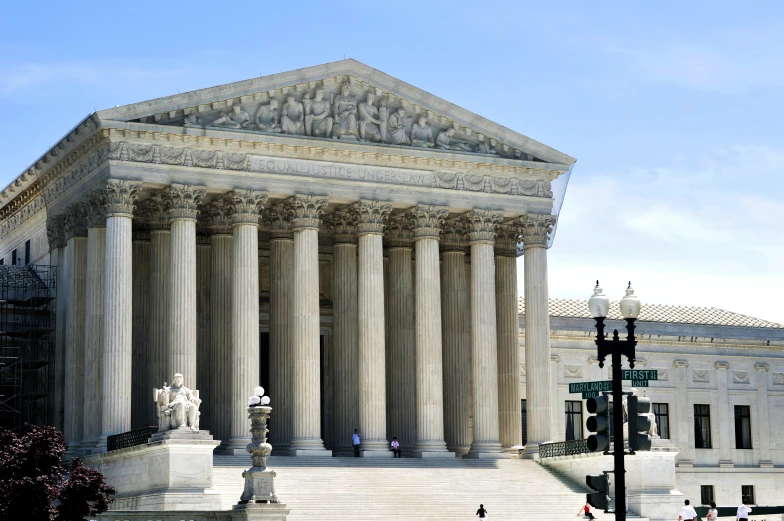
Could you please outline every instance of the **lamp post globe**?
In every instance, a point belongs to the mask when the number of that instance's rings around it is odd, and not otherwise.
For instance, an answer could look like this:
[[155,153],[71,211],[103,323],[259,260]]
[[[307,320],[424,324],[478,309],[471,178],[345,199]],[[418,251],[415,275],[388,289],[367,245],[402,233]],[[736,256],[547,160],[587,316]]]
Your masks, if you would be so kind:
[[634,319],[638,318],[641,308],[641,303],[638,297],[634,295],[634,291],[629,281],[625,296],[620,300],[619,304],[621,315],[626,319]]
[[606,318],[609,311],[610,302],[609,298],[605,295],[603,293],[598,280],[594,289],[594,293],[588,301],[588,305],[592,318]]

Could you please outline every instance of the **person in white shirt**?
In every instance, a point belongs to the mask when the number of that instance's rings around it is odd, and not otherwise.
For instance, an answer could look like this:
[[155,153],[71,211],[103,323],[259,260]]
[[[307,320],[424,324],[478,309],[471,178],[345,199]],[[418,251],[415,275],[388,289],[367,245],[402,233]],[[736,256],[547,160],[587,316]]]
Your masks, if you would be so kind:
[[697,519],[697,514],[693,507],[690,506],[690,501],[685,499],[684,506],[680,512],[679,517],[679,521],[692,521]]
[[393,439],[391,443],[391,448],[393,452],[393,457],[396,458],[400,458],[401,456],[400,446],[398,441],[396,437],[393,437]]
[[707,521],[717,521],[718,515],[718,514],[715,502],[711,502],[710,504],[710,508],[707,515]]
[[751,513],[752,509],[748,507],[745,500],[744,500],[742,505],[738,508],[736,517],[736,521],[744,521],[748,519],[748,515]]

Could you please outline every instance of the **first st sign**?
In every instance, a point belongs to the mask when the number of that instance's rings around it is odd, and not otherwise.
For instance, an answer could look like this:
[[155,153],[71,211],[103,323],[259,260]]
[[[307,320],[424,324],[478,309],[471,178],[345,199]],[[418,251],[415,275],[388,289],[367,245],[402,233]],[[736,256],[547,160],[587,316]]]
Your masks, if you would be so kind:
[[622,380],[631,380],[631,385],[635,387],[648,387],[648,380],[658,380],[658,372],[655,368],[651,370],[622,370]]

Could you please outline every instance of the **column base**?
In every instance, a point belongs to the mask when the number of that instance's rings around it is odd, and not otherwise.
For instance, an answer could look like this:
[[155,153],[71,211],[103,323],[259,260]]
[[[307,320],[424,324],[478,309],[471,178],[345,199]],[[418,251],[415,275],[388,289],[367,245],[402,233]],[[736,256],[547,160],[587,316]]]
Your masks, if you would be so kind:
[[68,442],[67,449],[63,459],[68,460],[73,459],[77,457],[81,457],[82,451],[80,442]]
[[460,445],[462,446],[448,447],[447,448],[448,451],[454,453],[456,457],[461,457],[464,455],[469,453],[470,449],[470,445]]
[[299,438],[291,441],[289,448],[289,455],[294,456],[305,456],[328,457],[332,457],[332,452],[325,449],[322,439],[318,438]]
[[539,443],[528,442],[525,446],[522,455],[522,459],[530,459],[539,460]]
[[87,456],[97,452],[98,438],[94,438],[87,440],[83,440],[81,443],[81,452],[83,456]]
[[225,455],[249,455],[246,449],[247,445],[252,442],[250,437],[237,437],[235,438],[231,438],[220,445],[215,451],[216,454]]
[[470,450],[464,457],[470,459],[479,459],[477,458],[486,459],[491,458],[491,454],[497,454],[499,457],[491,459],[508,459],[510,456],[504,452],[500,441],[481,441],[472,443]]
[[719,467],[722,468],[733,468],[735,467],[734,463],[730,460],[720,460],[719,463]]

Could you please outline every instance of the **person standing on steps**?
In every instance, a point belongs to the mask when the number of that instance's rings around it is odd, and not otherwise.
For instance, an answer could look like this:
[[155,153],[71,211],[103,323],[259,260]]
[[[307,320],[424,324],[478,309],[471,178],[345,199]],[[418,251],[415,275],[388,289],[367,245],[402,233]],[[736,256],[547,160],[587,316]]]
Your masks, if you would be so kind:
[[584,513],[584,517],[586,517],[590,519],[591,520],[595,519],[592,513],[591,512],[591,507],[587,502],[584,507],[579,511],[577,515],[579,516]]
[[747,501],[745,496],[742,501],[742,505],[738,508],[736,516],[736,521],[745,521],[748,519],[748,515],[752,512],[752,509],[747,506]]
[[690,501],[685,499],[684,506],[680,512],[679,517],[679,521],[692,521],[697,519],[697,514],[693,507],[690,506]]
[[482,503],[476,513],[476,515],[478,515],[480,520],[487,520],[488,518],[486,514],[487,514],[487,512]]
[[352,439],[353,453],[354,457],[360,457],[360,449],[359,451],[361,440],[360,435],[357,429],[354,429],[354,434],[353,432]]
[[399,443],[396,437],[393,437],[393,439],[391,443],[391,448],[393,452],[393,457],[396,458],[400,458],[401,456],[401,452]]

